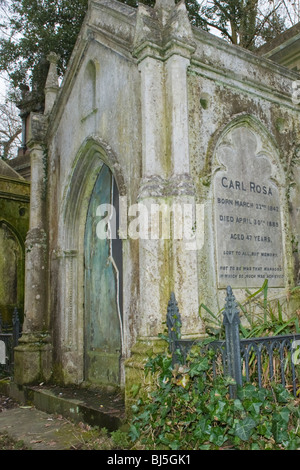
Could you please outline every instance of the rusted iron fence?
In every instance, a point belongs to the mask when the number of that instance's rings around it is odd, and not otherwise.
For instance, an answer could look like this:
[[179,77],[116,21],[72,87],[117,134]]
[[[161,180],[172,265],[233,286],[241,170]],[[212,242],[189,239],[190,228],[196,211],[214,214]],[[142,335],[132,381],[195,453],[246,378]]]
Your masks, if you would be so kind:
[[13,370],[14,362],[14,349],[18,344],[21,333],[21,326],[19,318],[19,314],[17,308],[15,308],[13,314],[12,320],[12,324],[3,323],[1,313],[0,314],[0,374],[12,374]]
[[223,316],[223,322],[225,333],[225,340],[215,340],[205,345],[202,339],[191,340],[181,339],[181,329],[182,325],[181,318],[174,293],[172,293],[168,306],[167,317],[167,323],[170,349],[173,359],[173,365],[181,361],[185,361],[188,353],[192,347],[197,345],[204,354],[209,348],[215,352],[212,362],[212,370],[213,378],[220,374],[234,378],[235,385],[230,385],[230,393],[231,397],[235,396],[237,386],[242,386],[245,381],[255,383],[261,388],[272,382],[280,383],[287,388],[296,396],[298,383],[297,372],[297,366],[300,362],[299,354],[300,342],[300,334],[273,336],[253,338],[240,338],[239,329],[240,320],[238,307],[230,285],[227,289],[227,294]]

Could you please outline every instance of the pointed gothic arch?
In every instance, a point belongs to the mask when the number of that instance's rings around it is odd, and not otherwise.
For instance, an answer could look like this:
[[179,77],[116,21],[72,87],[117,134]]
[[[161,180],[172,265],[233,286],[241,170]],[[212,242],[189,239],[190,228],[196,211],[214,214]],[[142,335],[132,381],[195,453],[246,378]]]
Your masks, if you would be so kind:
[[1,314],[5,316],[4,321],[10,323],[13,310],[16,306],[18,308],[19,314],[23,315],[24,299],[24,256],[24,244],[20,235],[11,224],[4,219],[0,219],[0,276],[3,281],[1,285],[1,297],[0,301],[1,309]]
[[[99,383],[103,382],[116,383],[120,381],[122,376],[122,371],[110,373],[109,369],[113,367],[107,362],[107,371],[99,375],[97,369],[105,367],[104,363],[94,367],[93,373],[89,373],[90,367],[87,358],[87,345],[90,341],[91,348],[96,348],[85,335],[90,334],[86,321],[87,317],[86,309],[93,305],[101,303],[101,299],[95,300],[87,307],[90,297],[86,295],[87,289],[87,265],[93,262],[89,256],[86,246],[88,237],[95,236],[87,228],[87,223],[93,220],[94,214],[90,213],[92,204],[94,210],[96,206],[92,201],[93,195],[99,196],[101,192],[101,175],[105,169],[111,180],[114,190],[120,195],[126,195],[124,180],[118,161],[111,148],[97,136],[90,136],[82,145],[75,159],[72,172],[65,187],[62,210],[59,224],[61,245],[59,250],[61,283],[58,284],[59,296],[63,301],[59,308],[59,324],[57,340],[59,344],[60,354],[64,372],[64,380],[79,383],[83,381]],[[114,324],[118,326],[119,330],[120,367],[122,367],[123,342],[122,305],[118,304],[119,310],[115,313],[119,317],[114,319]],[[122,272],[122,249],[118,246],[119,253],[118,268]],[[118,282],[118,301],[122,303],[122,286]],[[95,250],[99,252],[99,240],[93,239],[93,243],[98,242]],[[108,330],[101,334],[106,336],[111,324],[107,321]],[[116,275],[115,266],[111,271],[111,275]],[[97,283],[97,278],[92,281]]]
[[[261,287],[265,278],[269,275],[269,287],[284,288],[288,280],[289,268],[283,255],[283,246],[288,252],[287,233],[287,228],[289,224],[287,216],[286,177],[280,159],[280,149],[279,145],[258,119],[248,114],[242,114],[234,118],[213,137],[214,142],[213,151],[210,156],[210,174],[212,181],[212,190],[213,210],[211,214],[211,223],[214,228],[215,240],[216,279],[218,287],[223,289],[229,282],[234,287]],[[264,253],[274,256],[263,263],[259,259]],[[269,240],[269,244],[258,244],[255,240],[258,235],[263,240]],[[278,270],[276,276],[271,273],[260,273],[261,269]],[[272,207],[277,209],[276,215],[271,211]],[[236,225],[236,220],[241,220],[240,224]],[[255,260],[255,252],[259,254]],[[231,269],[231,274],[226,273]]]

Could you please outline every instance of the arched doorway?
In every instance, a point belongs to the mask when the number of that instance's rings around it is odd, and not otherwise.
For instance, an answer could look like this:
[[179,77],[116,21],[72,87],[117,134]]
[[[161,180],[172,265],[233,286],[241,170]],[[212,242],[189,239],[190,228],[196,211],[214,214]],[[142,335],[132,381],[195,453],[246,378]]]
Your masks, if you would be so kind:
[[[118,385],[120,381],[120,361],[122,353],[122,243],[118,236],[119,192],[114,178],[108,166],[103,164],[94,186],[89,204],[86,221],[84,241],[85,275],[85,381],[94,384],[113,384]],[[108,221],[110,209],[112,218]]]

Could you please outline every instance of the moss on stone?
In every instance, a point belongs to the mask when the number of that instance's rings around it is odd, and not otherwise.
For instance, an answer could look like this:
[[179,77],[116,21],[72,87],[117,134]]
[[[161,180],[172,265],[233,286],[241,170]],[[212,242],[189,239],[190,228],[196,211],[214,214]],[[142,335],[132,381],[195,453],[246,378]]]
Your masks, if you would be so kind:
[[23,320],[24,296],[24,262],[25,254],[24,250],[26,236],[29,226],[29,207],[30,185],[27,181],[11,179],[0,176],[0,230],[2,226],[3,238],[1,245],[0,258],[0,310],[3,322],[8,323],[12,323],[12,315],[15,307],[17,307],[21,324]]

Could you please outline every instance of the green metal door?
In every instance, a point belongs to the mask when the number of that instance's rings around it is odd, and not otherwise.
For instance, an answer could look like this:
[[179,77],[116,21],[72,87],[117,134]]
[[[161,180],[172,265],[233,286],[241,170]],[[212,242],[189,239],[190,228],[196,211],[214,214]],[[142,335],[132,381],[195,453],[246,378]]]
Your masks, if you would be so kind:
[[107,220],[106,204],[115,209],[115,220],[111,219],[110,223],[113,230],[112,237],[116,235],[118,227],[113,228],[113,222],[118,219],[118,191],[112,173],[107,166],[103,165],[96,182],[89,205],[85,231],[85,375],[88,382],[95,384],[119,384],[120,378],[120,364],[122,336],[122,252],[121,239],[100,236],[97,227],[109,227],[102,222]]

